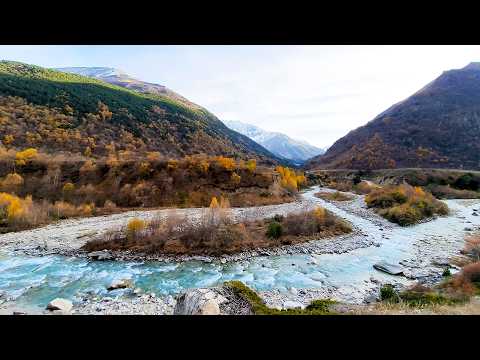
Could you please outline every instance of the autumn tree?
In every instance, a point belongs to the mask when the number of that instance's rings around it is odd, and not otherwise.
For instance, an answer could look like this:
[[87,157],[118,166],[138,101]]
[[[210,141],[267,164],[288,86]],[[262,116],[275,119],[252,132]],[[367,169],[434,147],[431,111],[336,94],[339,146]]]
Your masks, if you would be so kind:
[[110,120],[111,119],[113,114],[112,113],[109,109],[108,106],[100,101],[98,101],[97,110],[98,108],[98,114],[99,114],[102,121]]
[[14,136],[9,134],[7,135],[5,135],[2,141],[2,142],[7,149],[8,149],[11,144],[12,144],[14,140]]
[[235,161],[234,159],[221,156],[220,155],[217,159],[218,164],[222,167],[227,170],[233,170],[235,167]]
[[251,172],[255,172],[257,164],[256,165],[256,161],[255,159],[252,159],[248,160],[246,164],[246,168]]
[[17,166],[21,166],[26,164],[27,162],[32,160],[37,157],[38,153],[38,151],[34,148],[29,148],[27,149],[16,153],[15,158],[15,163]]
[[24,180],[22,176],[16,173],[10,173],[1,181],[0,182],[2,189],[8,192],[14,192],[18,190],[24,183]]

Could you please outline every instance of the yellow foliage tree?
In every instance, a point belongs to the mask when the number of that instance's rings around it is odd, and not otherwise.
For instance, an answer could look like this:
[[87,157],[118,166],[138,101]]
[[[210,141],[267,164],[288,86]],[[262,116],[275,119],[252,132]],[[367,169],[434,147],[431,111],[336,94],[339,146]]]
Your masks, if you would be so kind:
[[234,171],[231,175],[231,181],[235,184],[239,184],[241,180],[241,176],[239,175],[235,172]]
[[135,236],[141,231],[145,229],[146,225],[145,221],[138,218],[133,218],[128,222],[127,227],[127,236]]
[[19,166],[27,164],[25,163],[37,157],[38,153],[38,151],[34,148],[29,148],[22,151],[16,153],[15,160],[15,164]]
[[160,152],[147,152],[146,157],[148,161],[157,161],[161,159],[161,155]]
[[227,170],[233,170],[235,167],[236,166],[235,161],[234,159],[221,156],[219,156],[218,158],[217,156],[217,161],[219,164],[221,166]]
[[253,173],[256,169],[257,163],[256,165],[256,161],[255,159],[251,159],[249,160],[248,160],[246,164],[246,168],[251,172]]
[[170,170],[174,170],[178,168],[178,162],[179,161],[175,160],[172,159],[168,161],[167,165],[167,169]]
[[218,208],[219,206],[219,205],[218,201],[216,197],[212,197],[209,207],[212,208]]
[[63,191],[64,193],[68,193],[72,192],[75,188],[75,185],[73,183],[69,182],[68,182],[66,183],[65,183],[63,187]]
[[280,176],[280,185],[284,188],[292,192],[298,191],[299,185],[302,185],[307,181],[304,175],[300,173],[298,174],[292,169],[286,168],[288,167],[277,166],[276,169]]
[[[14,221],[18,220],[25,214],[26,210],[25,204],[23,204],[23,200],[17,196],[6,193],[0,193],[0,217],[6,217],[8,221]],[[30,200],[26,202],[31,202],[31,198]]]

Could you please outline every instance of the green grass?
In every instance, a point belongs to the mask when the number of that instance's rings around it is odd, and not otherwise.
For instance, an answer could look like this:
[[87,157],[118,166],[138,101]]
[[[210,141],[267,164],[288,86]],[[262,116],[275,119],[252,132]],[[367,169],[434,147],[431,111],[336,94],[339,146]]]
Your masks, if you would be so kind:
[[255,315],[333,315],[336,314],[329,309],[331,305],[335,304],[335,301],[329,300],[315,300],[303,310],[299,308],[280,310],[268,307],[259,296],[258,294],[240,281],[233,280],[224,283],[225,286],[232,290],[235,295],[244,298],[250,305],[252,310]]

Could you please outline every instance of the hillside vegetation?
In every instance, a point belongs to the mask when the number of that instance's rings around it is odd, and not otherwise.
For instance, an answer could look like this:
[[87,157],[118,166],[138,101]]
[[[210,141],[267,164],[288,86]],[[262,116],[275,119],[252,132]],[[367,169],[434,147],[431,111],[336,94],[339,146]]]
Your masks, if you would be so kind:
[[113,147],[118,151],[128,151],[143,155],[150,151],[156,151],[171,157],[178,157],[203,153],[248,159],[254,158],[262,162],[273,164],[276,160],[275,156],[245,136],[229,129],[213,115],[204,109],[187,105],[183,102],[158,94],[142,93],[91,78],[15,62],[0,61],[0,138],[6,146],[18,148],[35,147],[45,152],[53,153],[66,152],[95,157],[107,156]]
[[208,207],[212,197],[224,197],[234,206],[246,206],[275,204],[294,200],[297,192],[306,182],[302,174],[287,168],[279,167],[275,170],[264,166],[257,166],[255,158],[247,161],[220,156],[189,156],[179,159],[171,159],[163,157],[157,153],[150,153],[142,159],[130,158],[124,153],[111,153],[109,157],[96,159],[79,156],[51,155],[39,152],[34,148],[28,148],[22,151],[8,150],[0,146],[0,195],[4,194],[5,200],[0,205],[0,213],[1,231],[8,231],[40,225],[53,220],[77,216],[87,216],[120,211],[133,208],[178,207]]

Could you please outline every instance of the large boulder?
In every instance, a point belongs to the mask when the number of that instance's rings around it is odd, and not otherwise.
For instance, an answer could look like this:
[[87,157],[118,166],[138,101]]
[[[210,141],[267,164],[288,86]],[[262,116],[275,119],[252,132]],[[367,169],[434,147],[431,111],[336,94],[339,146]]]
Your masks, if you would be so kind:
[[117,289],[121,289],[128,288],[132,287],[133,285],[132,281],[128,279],[117,279],[113,281],[109,287],[107,287],[107,290],[110,291]]
[[404,269],[404,268],[398,265],[391,264],[384,261],[381,261],[381,262],[374,264],[373,267],[378,270],[392,275],[403,275]]
[[63,313],[68,313],[72,310],[73,306],[72,302],[66,299],[61,298],[57,298],[53,300],[47,305],[46,309],[52,311],[59,311]]
[[220,305],[228,300],[214,289],[192,289],[185,292],[178,297],[174,312],[174,315],[221,315]]

